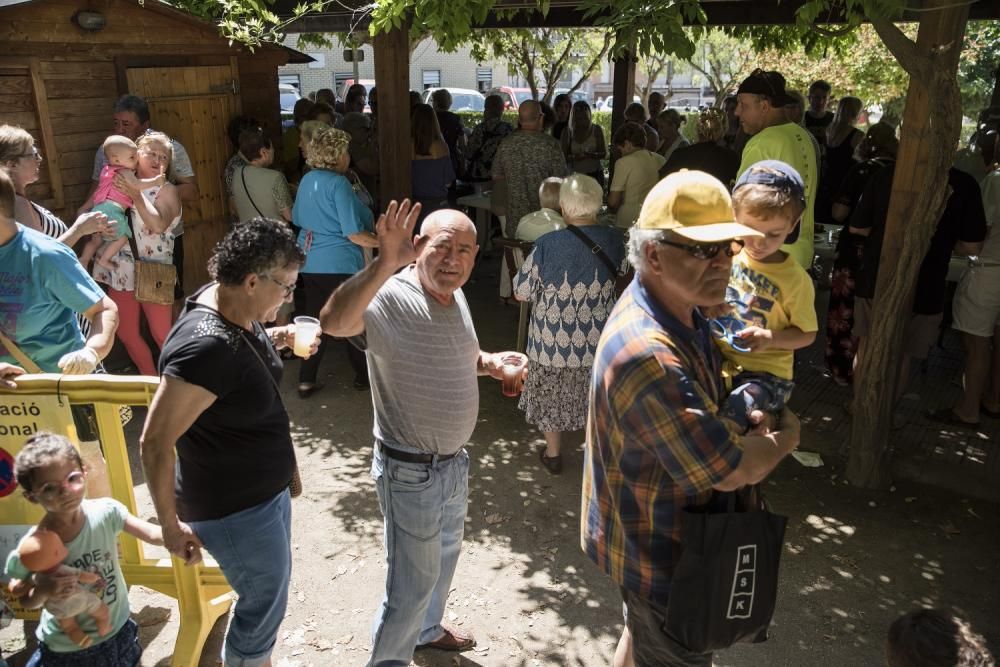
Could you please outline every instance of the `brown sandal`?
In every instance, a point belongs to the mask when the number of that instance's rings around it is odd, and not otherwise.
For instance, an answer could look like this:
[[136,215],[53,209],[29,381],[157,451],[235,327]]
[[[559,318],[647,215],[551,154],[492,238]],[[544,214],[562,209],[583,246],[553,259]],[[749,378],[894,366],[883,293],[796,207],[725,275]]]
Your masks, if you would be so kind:
[[457,628],[449,624],[443,623],[441,625],[444,631],[444,635],[438,640],[419,645],[415,647],[416,650],[427,649],[434,649],[446,651],[454,651],[459,652],[466,651],[472,648],[476,645],[476,640],[472,635]]

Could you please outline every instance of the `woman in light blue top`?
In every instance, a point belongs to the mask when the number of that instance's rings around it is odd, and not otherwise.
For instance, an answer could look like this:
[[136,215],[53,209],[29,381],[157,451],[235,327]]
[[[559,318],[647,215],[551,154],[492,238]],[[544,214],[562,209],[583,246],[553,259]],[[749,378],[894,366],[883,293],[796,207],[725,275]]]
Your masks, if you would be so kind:
[[[307,151],[307,163],[312,169],[301,180],[293,210],[293,223],[300,228],[299,242],[306,254],[306,260],[300,272],[303,279],[305,298],[305,314],[316,318],[329,297],[338,286],[364,267],[363,247],[375,248],[378,244],[373,229],[373,213],[358,198],[345,174],[350,164],[348,149],[350,138],[345,132],[332,128],[318,130],[312,138]],[[317,353],[300,364],[298,394],[304,399],[320,388],[316,379],[329,337],[324,335]],[[361,390],[368,389],[367,367],[364,353],[346,342],[348,361],[354,372],[354,388]]]
[[563,433],[582,429],[586,423],[590,373],[601,332],[616,299],[614,290],[617,274],[625,255],[622,231],[599,223],[596,216],[602,205],[603,189],[594,178],[576,173],[565,180],[560,190],[560,206],[567,228],[550,232],[538,238],[514,279],[513,292],[517,300],[533,302],[527,349],[529,372],[519,404],[527,420],[543,432],[547,447],[539,452],[542,464],[554,475],[562,469],[561,442]]

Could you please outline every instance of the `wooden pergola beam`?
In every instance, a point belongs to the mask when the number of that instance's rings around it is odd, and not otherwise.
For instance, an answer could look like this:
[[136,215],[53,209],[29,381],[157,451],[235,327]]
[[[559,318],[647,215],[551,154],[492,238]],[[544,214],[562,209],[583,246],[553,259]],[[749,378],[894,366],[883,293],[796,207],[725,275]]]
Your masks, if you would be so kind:
[[[624,124],[624,110],[632,101],[635,88],[635,73],[637,60],[633,51],[629,49],[621,52],[620,56],[613,60],[613,91],[614,103],[612,108],[611,125],[611,136],[605,138],[609,146],[615,133]],[[616,39],[624,39],[624,36],[620,35]]]
[[380,181],[379,188],[380,210],[384,210],[391,200],[401,201],[412,194],[411,162],[412,158],[409,97],[409,23],[404,23],[401,27],[386,33],[379,33],[374,39],[375,76],[378,92],[378,138]]

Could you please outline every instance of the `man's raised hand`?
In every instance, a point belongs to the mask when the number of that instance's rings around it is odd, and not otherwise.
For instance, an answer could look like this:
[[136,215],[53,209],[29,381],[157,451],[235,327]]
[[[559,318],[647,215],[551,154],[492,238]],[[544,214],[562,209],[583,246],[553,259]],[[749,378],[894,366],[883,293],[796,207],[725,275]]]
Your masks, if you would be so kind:
[[421,209],[421,203],[411,204],[409,199],[404,199],[400,205],[395,200],[391,201],[385,212],[379,216],[376,226],[376,232],[379,243],[379,261],[384,261],[387,265],[391,266],[394,271],[415,261],[424,240],[419,240],[415,245],[413,232]]

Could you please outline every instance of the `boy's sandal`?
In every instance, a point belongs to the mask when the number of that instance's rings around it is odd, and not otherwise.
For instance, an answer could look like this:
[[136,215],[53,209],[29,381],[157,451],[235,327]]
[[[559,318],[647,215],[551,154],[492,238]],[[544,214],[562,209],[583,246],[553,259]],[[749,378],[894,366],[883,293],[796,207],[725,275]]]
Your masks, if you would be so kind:
[[928,418],[932,421],[954,427],[963,428],[976,429],[980,427],[980,422],[968,422],[961,419],[953,412],[952,408],[943,408],[936,410],[926,412]]

